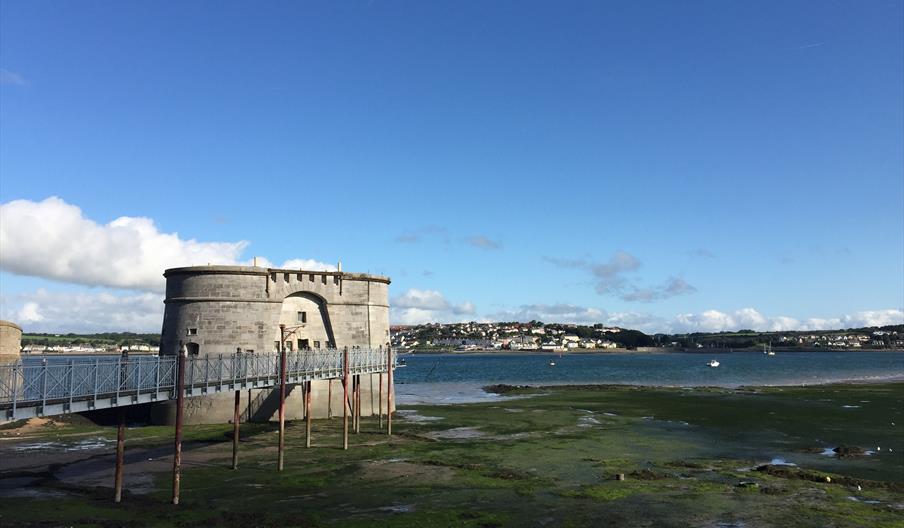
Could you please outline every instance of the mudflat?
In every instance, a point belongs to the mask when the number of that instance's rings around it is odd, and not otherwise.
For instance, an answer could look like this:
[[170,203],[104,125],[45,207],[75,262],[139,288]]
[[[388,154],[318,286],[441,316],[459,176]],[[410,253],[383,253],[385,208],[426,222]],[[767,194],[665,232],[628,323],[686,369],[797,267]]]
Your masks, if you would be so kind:
[[538,526],[704,526],[708,527],[825,526],[904,527],[904,383],[768,388],[645,388],[622,386],[495,387],[502,394],[487,403],[442,406],[426,405],[403,407],[396,416],[392,438],[380,430],[376,418],[365,418],[348,451],[340,450],[341,418],[314,422],[313,448],[306,449],[302,421],[287,426],[286,471],[276,472],[276,428],[270,424],[244,424],[238,470],[231,470],[231,425],[186,427],[181,505],[169,505],[172,428],[135,426],[127,432],[124,502],[112,504],[114,429],[76,421],[0,430],[0,525],[18,526]]

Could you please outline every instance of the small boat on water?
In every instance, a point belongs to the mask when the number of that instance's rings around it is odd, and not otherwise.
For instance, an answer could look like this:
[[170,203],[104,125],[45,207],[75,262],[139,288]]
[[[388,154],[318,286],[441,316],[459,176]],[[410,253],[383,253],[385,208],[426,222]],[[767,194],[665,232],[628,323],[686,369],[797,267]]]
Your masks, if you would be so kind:
[[550,361],[549,364],[550,367],[553,367],[557,364],[554,361]]
[[768,346],[764,344],[763,354],[769,356],[775,356],[775,352],[772,350],[771,341]]
[[718,367],[720,366],[720,362],[715,359],[711,359],[707,364],[709,367],[714,368]]

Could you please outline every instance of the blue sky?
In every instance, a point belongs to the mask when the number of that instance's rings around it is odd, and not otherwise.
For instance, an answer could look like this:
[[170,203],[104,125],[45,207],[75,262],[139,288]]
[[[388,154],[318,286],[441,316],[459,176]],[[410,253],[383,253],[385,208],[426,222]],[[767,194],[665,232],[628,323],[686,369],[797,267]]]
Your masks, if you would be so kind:
[[[746,327],[795,329],[904,320],[904,4],[896,1],[845,2],[372,2],[130,2],[3,2],[0,6],[0,201],[3,205],[0,287],[2,316],[37,330],[160,329],[160,268],[208,260],[237,263],[262,255],[276,265],[295,258],[333,264],[341,257],[345,270],[391,275],[395,322],[539,318],[620,324],[652,331]],[[150,219],[113,224],[120,217]]]

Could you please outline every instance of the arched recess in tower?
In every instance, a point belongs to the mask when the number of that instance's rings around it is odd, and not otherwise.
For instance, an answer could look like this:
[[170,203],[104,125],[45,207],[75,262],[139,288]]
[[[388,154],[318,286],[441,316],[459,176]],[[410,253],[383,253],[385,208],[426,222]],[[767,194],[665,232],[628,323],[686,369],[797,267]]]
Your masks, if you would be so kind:
[[[287,296],[283,301],[279,319],[279,323],[294,331],[287,338],[287,349],[294,350],[309,348],[326,348],[335,347],[336,345],[329,314],[325,300],[315,294],[307,292],[299,292]],[[274,341],[279,342],[279,331],[277,327]]]

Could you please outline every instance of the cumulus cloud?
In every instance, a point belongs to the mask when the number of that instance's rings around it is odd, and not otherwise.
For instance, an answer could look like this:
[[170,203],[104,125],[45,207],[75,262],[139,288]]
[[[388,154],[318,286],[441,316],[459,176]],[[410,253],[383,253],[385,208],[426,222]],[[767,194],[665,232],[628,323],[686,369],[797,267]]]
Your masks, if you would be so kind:
[[459,304],[450,303],[440,292],[433,290],[409,289],[391,300],[393,322],[399,324],[419,324],[435,322],[448,322],[459,321],[468,316],[476,315],[476,308],[470,301]]
[[716,310],[708,310],[700,313],[679,314],[668,324],[668,332],[687,332],[702,331],[709,332],[732,331],[743,329],[750,329],[760,331],[793,331],[824,330],[904,324],[904,311],[894,309],[863,311],[831,318],[811,318],[800,320],[786,316],[765,316],[753,308],[745,308],[731,312],[723,312]]
[[299,269],[309,271],[336,271],[337,267],[331,264],[327,264],[313,259],[291,259],[284,262],[281,267],[283,269]]
[[562,303],[556,304],[529,304],[523,305],[513,310],[501,311],[491,315],[491,319],[499,321],[514,321],[525,322],[533,320],[547,322],[570,323],[593,324],[601,322],[606,319],[606,313],[602,310]]
[[[166,283],[162,275],[164,269],[181,266],[213,264],[251,264],[239,260],[248,245],[248,241],[226,242],[202,242],[192,239],[183,239],[176,233],[161,233],[151,218],[122,216],[104,225],[85,217],[80,208],[54,196],[41,201],[17,200],[0,205],[0,270],[21,275],[40,277],[78,284],[163,292]],[[282,265],[287,268],[306,267],[313,270],[333,270],[334,266],[311,260],[292,259]],[[258,259],[258,265],[271,266],[267,259]]]
[[477,235],[470,237],[467,241],[469,245],[482,249],[491,250],[498,250],[503,248],[502,243],[497,241],[492,240],[482,235]]
[[121,332],[125,331],[142,332],[160,332],[164,307],[162,295],[152,293],[144,293],[129,295],[117,295],[107,291],[74,292],[60,293],[40,289],[34,292],[2,297],[0,304],[0,318],[17,322],[27,332],[70,333]]
[[680,295],[693,293],[698,290],[682,278],[670,277],[661,285],[651,286],[639,285],[637,279],[630,275],[639,270],[642,265],[641,261],[633,255],[625,251],[619,250],[614,253],[607,262],[595,263],[586,259],[568,259],[553,257],[544,257],[544,260],[562,268],[575,268],[588,270],[591,274],[595,283],[595,291],[601,295],[614,295],[627,302],[652,302]]
[[0,85],[7,85],[26,86],[30,83],[20,74],[4,69],[0,69]]
[[600,324],[624,328],[640,330],[649,334],[734,331],[742,329],[750,329],[758,331],[793,331],[826,330],[904,324],[904,311],[895,309],[864,311],[832,318],[812,318],[801,320],[786,316],[766,316],[753,308],[745,308],[729,312],[709,310],[698,313],[687,313],[669,317],[634,311],[612,312],[595,308],[561,303],[557,304],[526,304],[513,309],[499,311],[482,318],[489,321],[518,321],[523,322],[537,320],[549,323]]

